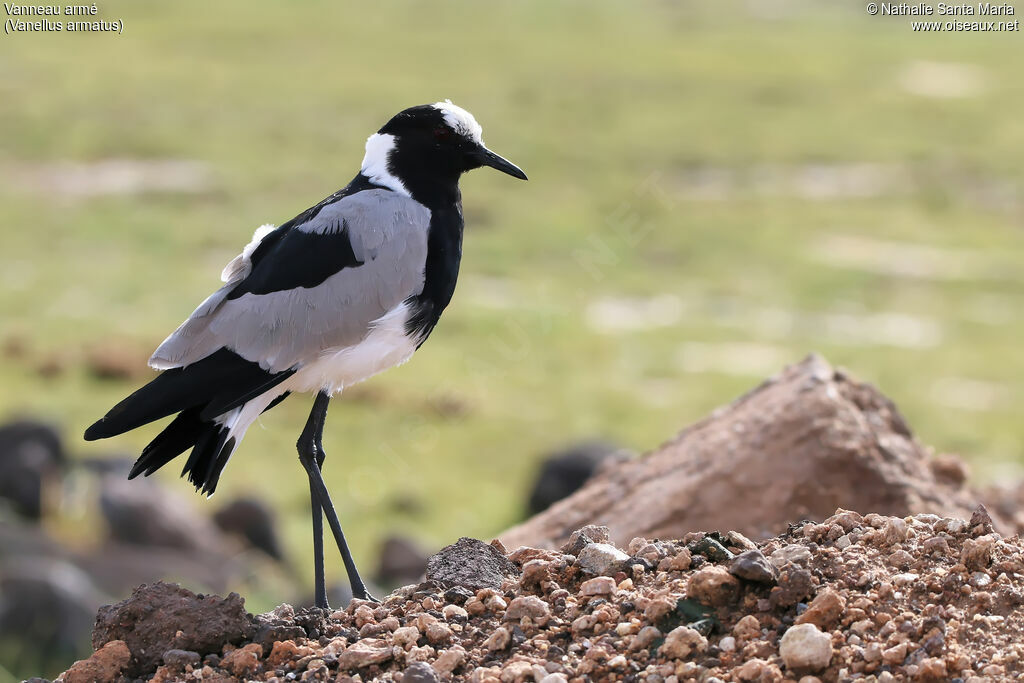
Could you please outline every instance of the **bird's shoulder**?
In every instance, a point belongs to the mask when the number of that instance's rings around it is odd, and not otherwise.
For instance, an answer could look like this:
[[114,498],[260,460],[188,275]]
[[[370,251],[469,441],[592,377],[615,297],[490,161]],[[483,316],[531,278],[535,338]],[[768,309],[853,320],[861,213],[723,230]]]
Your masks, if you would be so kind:
[[359,267],[375,259],[389,242],[419,242],[429,227],[430,211],[409,197],[358,179],[344,188],[274,229],[261,228],[240,256],[224,270],[223,279],[234,286],[228,296],[231,300],[247,293],[262,294],[302,287],[313,288],[342,269]]

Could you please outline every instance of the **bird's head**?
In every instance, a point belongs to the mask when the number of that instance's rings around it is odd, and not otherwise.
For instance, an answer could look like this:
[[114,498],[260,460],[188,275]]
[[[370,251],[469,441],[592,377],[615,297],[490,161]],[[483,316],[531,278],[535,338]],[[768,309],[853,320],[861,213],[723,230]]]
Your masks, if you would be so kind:
[[362,173],[375,183],[411,195],[421,194],[439,186],[455,185],[462,173],[483,166],[488,166],[526,181],[527,175],[514,164],[487,149],[482,140],[482,128],[469,112],[448,101],[412,107],[397,114],[367,141]]

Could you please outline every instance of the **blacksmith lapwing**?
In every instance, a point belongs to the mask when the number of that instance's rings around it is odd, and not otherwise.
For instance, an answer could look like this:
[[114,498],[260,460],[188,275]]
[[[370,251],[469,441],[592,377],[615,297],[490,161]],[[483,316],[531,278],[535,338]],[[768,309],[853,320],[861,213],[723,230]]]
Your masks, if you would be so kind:
[[149,364],[162,373],[114,407],[84,433],[87,440],[111,437],[176,413],[174,420],[145,448],[128,476],[149,475],[191,447],[182,473],[202,493],[213,494],[223,469],[252,421],[292,393],[315,393],[313,408],[297,442],[299,458],[308,475],[313,514],[316,604],[327,608],[323,561],[323,513],[328,521],[343,558],[355,598],[369,597],[354,563],[320,471],[325,459],[322,436],[329,400],[345,388],[409,359],[431,332],[454,293],[461,256],[463,224],[459,178],[465,172],[486,165],[525,181],[525,172],[483,146],[481,127],[470,113],[448,101],[405,109],[369,138],[361,170],[347,186],[278,227],[263,226],[221,275],[226,284],[206,299],[183,324],[158,347]]

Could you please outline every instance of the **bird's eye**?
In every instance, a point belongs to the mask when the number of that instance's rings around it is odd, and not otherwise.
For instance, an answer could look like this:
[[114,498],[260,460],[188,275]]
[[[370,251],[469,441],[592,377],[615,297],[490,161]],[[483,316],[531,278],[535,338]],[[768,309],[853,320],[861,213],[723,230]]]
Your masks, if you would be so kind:
[[433,133],[436,140],[441,141],[448,141],[453,137],[453,133],[449,127],[441,125],[434,128]]

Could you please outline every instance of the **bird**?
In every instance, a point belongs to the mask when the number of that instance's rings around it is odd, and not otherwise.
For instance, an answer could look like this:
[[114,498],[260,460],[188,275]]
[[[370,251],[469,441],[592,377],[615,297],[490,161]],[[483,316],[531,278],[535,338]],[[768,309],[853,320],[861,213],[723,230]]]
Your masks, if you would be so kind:
[[373,600],[360,576],[321,472],[326,456],[322,442],[329,400],[348,387],[409,359],[428,337],[454,294],[461,260],[464,224],[459,179],[465,172],[487,166],[524,181],[528,177],[519,167],[485,147],[479,122],[466,110],[447,100],[401,110],[367,140],[360,170],[346,186],[279,226],[263,225],[220,275],[223,283],[155,350],[148,364],[160,374],[120,402],[84,432],[86,441],[109,438],[172,415],[176,416],[142,451],[128,477],[148,476],[191,448],[181,473],[200,492],[212,496],[225,467],[253,421],[292,394],[314,394],[313,406],[297,441],[298,456],[308,479],[312,511],[315,605],[329,608],[324,575],[323,522],[326,518],[342,558],[354,598]]

